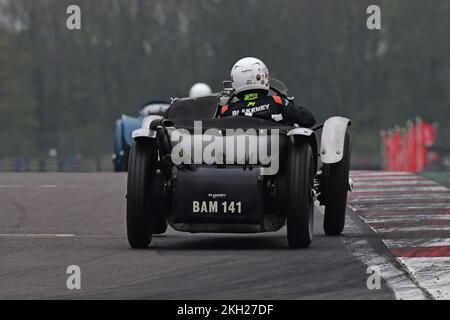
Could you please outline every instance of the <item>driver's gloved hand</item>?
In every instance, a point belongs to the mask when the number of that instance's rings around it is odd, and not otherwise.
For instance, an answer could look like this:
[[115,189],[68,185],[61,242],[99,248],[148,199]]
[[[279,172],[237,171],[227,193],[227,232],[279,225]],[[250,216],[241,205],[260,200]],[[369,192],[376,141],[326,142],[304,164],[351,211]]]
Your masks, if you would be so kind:
[[315,125],[316,121],[312,113],[308,110],[304,108],[296,106],[291,102],[290,102],[282,109],[284,110],[283,115],[284,119],[287,121],[297,123],[299,126],[309,128]]
[[174,126],[174,125],[173,121],[166,119],[162,118],[160,119],[156,119],[152,121],[150,125],[150,129],[155,130],[159,127],[169,127]]

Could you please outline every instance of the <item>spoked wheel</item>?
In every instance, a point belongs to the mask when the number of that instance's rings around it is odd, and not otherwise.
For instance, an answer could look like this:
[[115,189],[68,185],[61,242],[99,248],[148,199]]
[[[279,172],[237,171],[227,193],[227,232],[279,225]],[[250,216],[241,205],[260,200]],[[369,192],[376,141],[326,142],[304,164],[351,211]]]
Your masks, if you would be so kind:
[[138,140],[132,145],[130,153],[129,162],[127,188],[127,235],[130,246],[134,248],[145,248],[150,244],[152,237],[152,226],[151,211],[153,210],[151,202],[151,193],[156,171],[157,153],[156,143],[152,140]]
[[305,248],[310,246],[313,234],[314,210],[314,206],[312,194],[315,164],[314,166],[313,152],[308,142],[295,142],[290,149],[288,160],[288,197],[287,220],[287,235],[290,248]]
[[322,190],[325,194],[325,206],[324,223],[323,225],[325,234],[329,236],[337,236],[341,234],[344,229],[345,223],[345,217],[347,197],[347,193],[349,189],[349,173],[351,154],[351,141],[349,133],[346,132],[343,157],[340,162],[332,164],[323,164],[322,180],[324,185]]

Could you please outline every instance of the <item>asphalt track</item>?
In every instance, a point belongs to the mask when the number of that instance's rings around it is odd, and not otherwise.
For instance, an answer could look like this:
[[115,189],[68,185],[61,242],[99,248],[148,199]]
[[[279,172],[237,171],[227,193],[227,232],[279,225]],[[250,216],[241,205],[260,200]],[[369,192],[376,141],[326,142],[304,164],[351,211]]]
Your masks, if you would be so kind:
[[[155,237],[150,248],[143,250],[131,250],[126,240],[125,213],[125,199],[126,175],[113,173],[0,173],[0,299],[393,299],[398,298],[391,285],[383,280],[380,289],[368,290],[367,285],[367,257],[358,253],[356,243],[368,243],[370,250],[390,263],[396,263],[380,238],[353,213],[348,215],[352,230],[346,229],[345,235],[340,237],[325,237],[322,230],[322,215],[318,209],[315,215],[315,232],[312,247],[305,250],[288,250],[285,228],[275,233],[248,235],[189,234],[170,230],[163,236]],[[66,286],[68,265],[78,265],[81,269],[81,290],[68,290]]]

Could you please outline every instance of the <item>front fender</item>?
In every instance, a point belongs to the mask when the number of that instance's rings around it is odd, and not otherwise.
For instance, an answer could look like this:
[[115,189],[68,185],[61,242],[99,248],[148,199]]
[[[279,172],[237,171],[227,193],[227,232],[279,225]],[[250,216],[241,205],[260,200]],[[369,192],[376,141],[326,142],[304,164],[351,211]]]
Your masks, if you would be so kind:
[[329,164],[336,163],[342,160],[343,156],[345,137],[346,132],[349,125],[351,125],[351,121],[346,118],[337,116],[329,118],[325,121],[322,133],[320,151],[320,158],[323,163]]
[[149,116],[148,116],[143,119],[140,127],[133,130],[132,135],[132,139],[137,140],[135,139],[144,138],[155,138],[156,136],[156,131],[149,128],[153,120],[154,121],[162,119],[164,117],[157,115],[151,115]]
[[315,172],[317,171],[318,165],[318,157],[317,153],[318,153],[317,141],[316,136],[313,130],[306,128],[299,127],[301,128],[297,128],[290,130],[287,134],[287,135],[293,142],[297,139],[306,139],[310,145],[312,149],[313,153],[315,168]]
[[132,135],[133,131],[141,127],[142,120],[141,118],[137,118],[124,115],[123,114],[121,118],[123,130],[123,138],[126,144],[131,147],[132,143],[133,145],[133,140]]
[[305,128],[299,127],[301,128],[297,128],[290,130],[287,134],[287,136],[293,136],[297,135],[310,136],[313,134],[313,130],[306,128]]

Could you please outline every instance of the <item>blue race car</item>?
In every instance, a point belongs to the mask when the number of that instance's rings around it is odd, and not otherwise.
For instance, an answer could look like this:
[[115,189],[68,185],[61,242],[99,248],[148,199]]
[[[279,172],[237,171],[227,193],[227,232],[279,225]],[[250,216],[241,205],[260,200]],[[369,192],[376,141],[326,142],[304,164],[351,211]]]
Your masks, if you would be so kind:
[[133,117],[126,115],[122,115],[121,118],[116,121],[115,126],[115,138],[113,160],[114,171],[116,172],[127,171],[128,165],[128,159],[131,146],[134,142],[132,138],[132,131],[141,127],[142,121],[146,116],[153,115],[165,116],[167,110],[169,106],[169,102],[162,100],[151,100],[143,105],[139,113],[139,117]]

